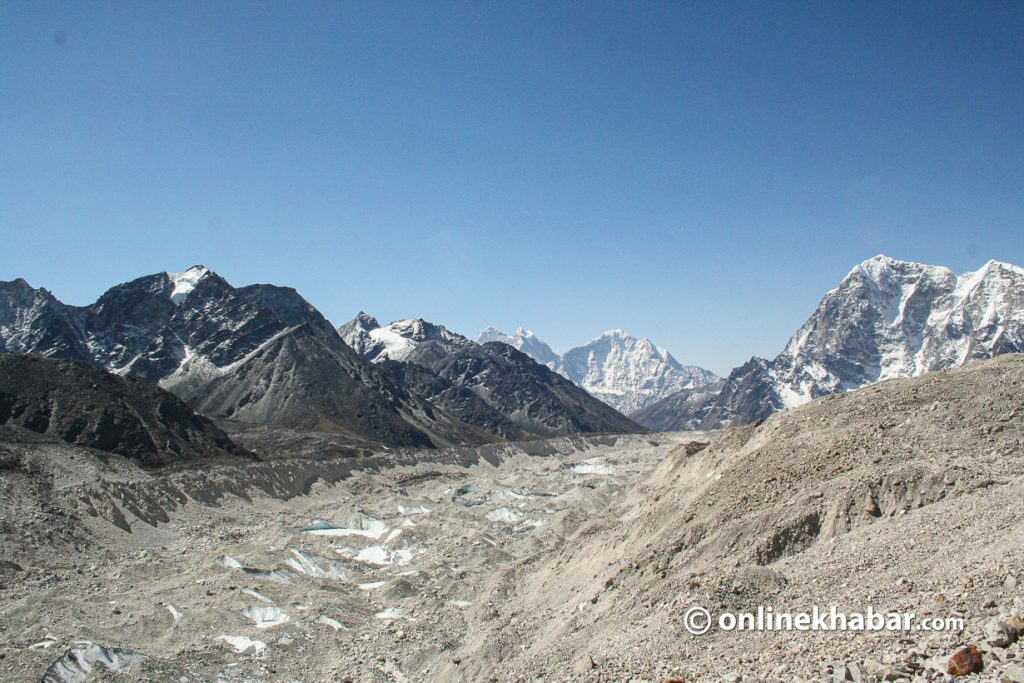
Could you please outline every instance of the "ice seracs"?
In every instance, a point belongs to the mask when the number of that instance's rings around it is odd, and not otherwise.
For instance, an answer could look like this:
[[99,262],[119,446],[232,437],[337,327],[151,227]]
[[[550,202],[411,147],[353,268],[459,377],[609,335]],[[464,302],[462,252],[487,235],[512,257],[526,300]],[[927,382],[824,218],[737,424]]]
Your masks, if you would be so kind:
[[245,636],[239,636],[223,635],[215,639],[224,642],[232,648],[237,653],[252,656],[261,656],[265,651],[267,646],[265,642],[257,640],[251,639]]
[[250,619],[258,629],[265,629],[284,624],[290,621],[290,616],[278,607],[274,606],[251,605],[245,607],[242,611],[243,615]]

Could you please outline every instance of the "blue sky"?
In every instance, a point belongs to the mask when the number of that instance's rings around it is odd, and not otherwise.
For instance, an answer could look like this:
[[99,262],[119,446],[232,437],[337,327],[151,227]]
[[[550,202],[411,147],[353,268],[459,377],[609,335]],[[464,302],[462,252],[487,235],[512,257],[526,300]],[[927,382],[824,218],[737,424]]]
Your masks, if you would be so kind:
[[419,315],[474,337],[484,325],[530,327],[560,351],[617,326],[666,346],[681,360],[724,373],[752,355],[774,356],[823,296],[855,264],[877,253],[971,270],[991,258],[1024,264],[1024,2],[686,3],[377,2],[58,3],[10,1],[0,5],[0,280],[21,276],[72,304],[89,303],[110,285],[141,275],[204,263],[238,285],[264,281],[294,286],[338,325],[363,308],[383,320]]

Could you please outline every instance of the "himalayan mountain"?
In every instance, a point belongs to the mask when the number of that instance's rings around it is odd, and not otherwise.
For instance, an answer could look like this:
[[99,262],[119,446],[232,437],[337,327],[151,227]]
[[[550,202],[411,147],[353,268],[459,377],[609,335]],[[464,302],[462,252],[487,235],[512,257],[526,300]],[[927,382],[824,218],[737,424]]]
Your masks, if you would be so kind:
[[854,267],[836,288],[827,293],[809,319],[798,329],[778,356],[770,360],[755,357],[732,371],[722,384],[697,390],[685,390],[635,412],[630,416],[652,429],[710,429],[746,424],[762,419],[775,412],[804,404],[818,397],[843,392],[888,379],[914,377],[929,372],[957,368],[969,362],[1007,353],[1024,351],[1024,268],[991,260],[976,271],[957,276],[949,268],[897,260],[880,254]]
[[958,367],[973,360],[1024,350],[1024,268],[991,260],[977,271],[958,276],[948,269],[877,256],[858,265],[833,289],[775,359],[753,358],[722,379],[696,366],[684,365],[651,342],[615,329],[561,355],[524,329],[510,336],[490,327],[475,341],[418,317],[382,325],[364,312],[337,329],[294,289],[265,284],[236,287],[202,265],[180,272],[157,273],[114,286],[88,306],[71,306],[20,279],[0,283],[0,353],[42,356],[79,361],[108,372],[154,383],[227,431],[271,429],[333,435],[357,441],[409,447],[446,447],[584,433],[626,433],[646,430],[711,429],[750,423],[817,398],[889,379]]

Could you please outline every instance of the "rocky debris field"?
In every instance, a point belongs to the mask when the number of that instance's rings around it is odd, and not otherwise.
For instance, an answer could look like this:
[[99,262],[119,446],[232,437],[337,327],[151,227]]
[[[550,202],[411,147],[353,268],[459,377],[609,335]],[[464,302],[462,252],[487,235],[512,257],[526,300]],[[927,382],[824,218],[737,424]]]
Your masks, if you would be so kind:
[[[762,424],[720,432],[578,437],[437,451],[398,451],[363,457],[291,458],[158,473],[73,445],[26,438],[0,445],[0,679],[7,681],[553,681],[936,681],[959,680],[1024,682],[1024,517],[1024,358],[1012,355],[914,379],[891,381],[775,415]],[[919,618],[963,619],[963,627],[932,631],[720,631],[691,635],[683,616],[694,605],[716,615],[771,607],[776,613],[835,607],[843,612],[913,612]]]
[[[86,680],[85,670],[151,681],[279,680],[304,681],[443,680],[447,673],[477,614],[493,602],[488,593],[493,578],[510,567],[555,550],[585,518],[649,474],[663,454],[690,435],[662,437],[592,437],[417,454],[378,458],[346,458],[305,493],[275,487],[304,464],[299,460],[241,465],[209,480],[193,470],[165,476],[138,472],[119,460],[97,464],[70,445],[41,443],[4,477],[4,544],[13,551],[0,579],[0,680]],[[165,479],[144,508],[139,503],[156,479]],[[48,496],[42,481],[50,479],[58,495]],[[418,457],[435,457],[435,462],[414,462]]]

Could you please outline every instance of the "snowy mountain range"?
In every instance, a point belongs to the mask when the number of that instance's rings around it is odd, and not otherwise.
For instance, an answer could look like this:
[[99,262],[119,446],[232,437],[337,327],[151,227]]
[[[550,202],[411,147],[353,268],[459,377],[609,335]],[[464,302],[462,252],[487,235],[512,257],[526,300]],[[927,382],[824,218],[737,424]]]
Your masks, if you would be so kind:
[[[210,269],[197,265],[185,271],[158,273],[112,287],[89,306],[67,306],[45,289],[35,289],[22,279],[0,283],[0,352],[46,356],[82,361],[117,374],[142,378],[176,394],[200,414],[230,421],[236,428],[269,427],[334,434],[396,446],[439,447],[583,432],[643,431],[637,425],[526,356],[486,364],[486,381],[463,369],[459,377],[443,378],[428,366],[440,367],[461,345],[478,345],[420,320],[367,336],[358,352],[348,346],[331,324],[294,289],[265,284],[236,288]],[[395,367],[402,362],[371,363],[362,354],[404,357],[422,342],[431,348],[416,368]]]
[[587,343],[558,355],[532,332],[520,328],[511,336],[493,327],[487,327],[478,338],[478,342],[497,341],[513,346],[566,377],[609,405],[626,414],[632,413],[680,391],[711,384],[720,379],[713,373],[702,368],[680,364],[665,348],[655,346],[648,338],[637,338],[620,329],[610,330]]
[[174,393],[199,413],[240,425],[326,432],[398,446],[445,446],[588,432],[635,432],[642,428],[623,413],[654,429],[707,429],[747,423],[824,396],[886,379],[957,367],[975,359],[1024,350],[1024,268],[991,260],[977,271],[958,276],[949,269],[877,256],[854,267],[772,360],[753,358],[722,379],[701,368],[683,365],[649,341],[615,329],[561,355],[522,328],[510,336],[490,327],[475,341],[420,318],[382,324],[364,312],[337,330],[294,289],[266,284],[235,287],[204,266],[146,276],[112,287],[88,306],[71,306],[20,279],[0,283],[0,353],[29,354],[78,360],[124,376],[141,377]]
[[[480,405],[449,401],[448,393],[457,389],[469,390],[480,400],[521,431],[521,435],[548,435],[581,431],[637,431],[638,426],[566,378],[509,345],[497,342],[475,342],[444,327],[419,318],[399,320],[382,325],[373,317],[361,311],[355,318],[339,328],[338,332],[345,343],[369,360],[413,386],[422,394],[434,397],[440,406],[472,424],[499,428],[492,415],[482,412]],[[506,425],[500,425],[501,435],[511,438]]]
[[712,428],[749,423],[783,409],[795,407],[820,397],[892,378],[916,376],[926,372],[956,368],[972,360],[1024,350],[1024,268],[991,260],[977,271],[957,276],[948,268],[898,260],[880,255],[856,265],[837,287],[826,294],[811,317],[793,335],[782,352],[773,360],[754,358],[732,371],[713,402],[705,401],[696,406],[676,398],[675,420],[666,420],[663,406],[636,418],[653,427],[656,413],[659,428]]

